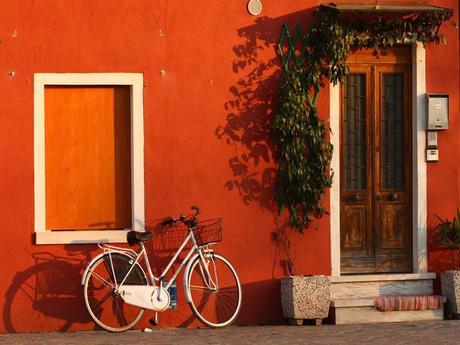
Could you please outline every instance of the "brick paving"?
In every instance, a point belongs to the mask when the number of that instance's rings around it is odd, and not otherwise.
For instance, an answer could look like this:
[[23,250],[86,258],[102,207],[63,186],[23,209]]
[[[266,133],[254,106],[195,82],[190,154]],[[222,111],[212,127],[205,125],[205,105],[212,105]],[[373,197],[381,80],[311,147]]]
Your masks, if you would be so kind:
[[58,333],[0,334],[0,345],[52,345],[59,344],[78,345],[82,344],[107,345],[124,344],[129,345],[152,344],[156,345],[177,344],[230,344],[240,345],[245,344],[269,344],[288,345],[292,344],[325,345],[345,344],[350,345],[362,344],[383,345],[401,345],[406,344],[429,345],[460,345],[460,320],[445,321],[383,324],[355,325],[325,325],[317,327],[313,326],[238,326],[221,329],[157,329],[150,332],[131,331],[119,334],[113,334],[102,331]]

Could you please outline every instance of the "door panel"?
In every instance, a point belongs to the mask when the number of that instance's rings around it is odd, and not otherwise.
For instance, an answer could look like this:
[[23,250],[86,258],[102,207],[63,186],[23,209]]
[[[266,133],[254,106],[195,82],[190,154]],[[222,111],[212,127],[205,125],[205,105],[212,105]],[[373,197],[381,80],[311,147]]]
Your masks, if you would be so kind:
[[[412,268],[411,201],[411,84],[410,63],[399,64],[389,63],[383,58],[381,62],[374,58],[374,63],[368,63],[373,59],[361,52],[361,57],[366,56],[366,63],[350,63],[350,73],[345,79],[341,89],[342,106],[341,111],[341,146],[340,150],[341,162],[341,271],[346,273],[410,272]],[[402,52],[407,55],[407,51],[401,49],[392,55]],[[360,61],[354,55],[352,62]]]
[[376,193],[375,212],[376,242],[375,246],[376,254],[376,271],[408,272],[412,270],[411,193],[411,116],[410,110],[411,90],[410,84],[411,78],[410,65],[383,65],[376,67],[377,100],[376,115],[376,148],[375,152],[376,166]]
[[385,73],[380,75],[380,79],[382,91],[381,99],[380,134],[380,140],[381,154],[380,161],[381,183],[383,189],[399,189],[403,188],[404,183],[403,136],[404,121],[403,96],[403,91],[404,73]]
[[344,231],[342,241],[343,241],[342,248],[345,250],[344,255],[351,252],[363,252],[364,254],[367,252],[366,247],[366,227],[367,229],[366,222],[367,216],[366,207],[363,205],[345,205],[343,208],[343,216],[346,220],[347,226],[347,231]]
[[369,79],[369,72],[364,70],[363,73],[354,73],[345,79],[344,90],[344,107],[345,111],[343,119],[343,146],[344,155],[343,166],[344,190],[367,190],[367,159],[366,154],[368,145],[366,136],[367,110],[366,89],[367,85],[366,83]]
[[381,227],[380,225],[381,233],[381,240],[380,249],[401,249],[405,247],[405,238],[404,234],[406,229],[405,222],[406,215],[405,209],[405,205],[397,204],[398,205],[386,204],[381,204],[380,209]]
[[368,258],[372,261],[374,256],[373,237],[371,222],[372,215],[370,206],[372,199],[371,177],[370,170],[372,159],[369,148],[371,144],[371,136],[369,132],[371,117],[371,101],[370,97],[371,77],[371,69],[366,66],[354,68],[352,72],[345,78],[342,90],[342,101],[341,166],[342,175],[341,182],[341,246],[342,260],[346,262],[346,266],[353,267],[357,265],[355,258],[363,259]]

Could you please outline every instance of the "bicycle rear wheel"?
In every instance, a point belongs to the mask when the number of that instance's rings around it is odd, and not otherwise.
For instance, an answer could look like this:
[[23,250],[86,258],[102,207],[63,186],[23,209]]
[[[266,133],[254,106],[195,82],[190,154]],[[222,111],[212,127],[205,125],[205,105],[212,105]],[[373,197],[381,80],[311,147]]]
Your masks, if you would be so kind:
[[[217,328],[226,326],[232,323],[236,318],[241,307],[242,293],[241,285],[235,269],[228,260],[219,254],[211,253],[206,253],[205,258],[206,264],[203,263],[199,256],[194,260],[192,264],[186,280],[187,284],[186,288],[186,292],[189,297],[189,304],[195,316],[206,325],[210,327]],[[205,265],[209,272],[209,276],[206,272]]]
[[[115,281],[118,284],[124,279],[131,266],[132,259],[128,256],[120,253],[107,253],[99,259],[91,266],[84,282],[84,296],[85,304],[90,315],[95,322],[97,324],[104,329],[113,332],[120,332],[128,330],[136,324],[141,318],[144,312],[143,308],[127,304],[115,290]],[[138,264],[135,265],[124,284],[137,285],[146,285],[147,281],[144,273]]]

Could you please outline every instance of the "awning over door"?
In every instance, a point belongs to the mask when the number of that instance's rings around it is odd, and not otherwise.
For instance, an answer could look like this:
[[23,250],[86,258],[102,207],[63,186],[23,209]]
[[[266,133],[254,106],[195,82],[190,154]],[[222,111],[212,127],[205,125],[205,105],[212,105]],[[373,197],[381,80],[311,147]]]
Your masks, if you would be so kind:
[[453,14],[453,9],[436,6],[426,5],[405,4],[391,5],[384,5],[374,4],[370,5],[344,4],[320,4],[319,11],[332,14],[337,17],[337,20],[343,23],[351,23],[359,27],[360,25],[372,28],[379,27],[383,23],[390,28],[393,27],[397,30],[401,28],[411,27],[413,25],[426,29],[425,35],[437,38],[437,42],[439,42],[437,35],[439,29],[443,22],[449,20]]
[[365,14],[370,15],[393,15],[422,14],[431,13],[448,14],[453,15],[453,10],[451,9],[437,6],[425,5],[381,5],[377,4],[369,5],[360,5],[352,4],[348,5],[342,4],[338,5],[332,4],[320,4],[320,10],[325,11],[332,11],[337,12],[341,15],[361,15]]

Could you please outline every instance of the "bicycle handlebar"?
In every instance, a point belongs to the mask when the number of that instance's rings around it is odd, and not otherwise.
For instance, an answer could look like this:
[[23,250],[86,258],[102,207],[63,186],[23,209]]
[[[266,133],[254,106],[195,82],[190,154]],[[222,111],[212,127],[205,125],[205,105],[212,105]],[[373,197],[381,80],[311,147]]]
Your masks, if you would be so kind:
[[177,217],[170,217],[164,220],[161,224],[164,225],[171,225],[176,223],[179,221],[185,224],[186,226],[191,227],[196,227],[197,221],[198,223],[198,219],[197,217],[200,211],[200,207],[193,205],[195,206],[191,206],[193,213],[192,215],[186,217],[185,215],[181,214]]

